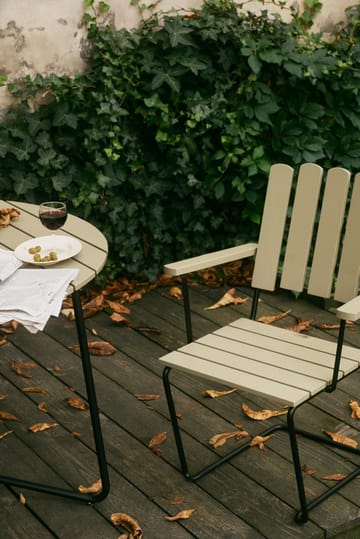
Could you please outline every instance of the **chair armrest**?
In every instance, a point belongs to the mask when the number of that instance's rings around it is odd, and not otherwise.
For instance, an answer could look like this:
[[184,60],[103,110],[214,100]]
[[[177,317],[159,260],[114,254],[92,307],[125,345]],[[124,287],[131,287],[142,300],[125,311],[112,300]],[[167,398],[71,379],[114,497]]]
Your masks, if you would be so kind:
[[336,314],[338,318],[346,320],[355,321],[360,318],[360,296],[357,296],[346,303],[340,307],[336,310]]
[[164,272],[169,275],[176,276],[182,275],[200,270],[203,270],[213,266],[223,264],[252,256],[256,253],[257,245],[256,243],[249,243],[238,246],[186,259],[174,263],[166,264],[164,267]]

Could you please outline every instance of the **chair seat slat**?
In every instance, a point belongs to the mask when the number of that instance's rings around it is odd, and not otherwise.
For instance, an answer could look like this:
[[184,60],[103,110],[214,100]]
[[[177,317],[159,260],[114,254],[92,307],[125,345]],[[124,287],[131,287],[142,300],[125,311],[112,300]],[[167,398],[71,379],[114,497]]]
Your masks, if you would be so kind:
[[241,389],[246,389],[255,393],[263,394],[282,402],[287,405],[294,406],[306,401],[310,396],[309,392],[304,390],[280,383],[231,368],[227,366],[218,364],[177,351],[178,352],[172,352],[160,358],[161,362],[170,367],[175,367],[180,370],[218,381],[231,387],[237,387]]
[[[332,378],[334,358],[329,354],[308,349],[304,351],[304,349],[298,346],[264,336],[255,335],[232,327],[227,326],[208,336],[207,343],[212,346],[229,351],[233,350],[244,355],[260,361],[269,362],[284,369],[300,373],[314,377],[330,383]],[[341,378],[345,372],[341,370]],[[202,338],[197,342],[203,342]]]

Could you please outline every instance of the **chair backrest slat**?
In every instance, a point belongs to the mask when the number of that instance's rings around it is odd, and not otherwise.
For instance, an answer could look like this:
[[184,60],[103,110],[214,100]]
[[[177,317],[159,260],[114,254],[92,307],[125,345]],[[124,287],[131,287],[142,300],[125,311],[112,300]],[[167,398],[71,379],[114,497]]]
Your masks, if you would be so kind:
[[342,231],[351,175],[348,170],[341,168],[333,168],[328,171],[322,205],[318,229],[311,267],[311,271],[308,286],[308,293],[322,297],[329,297],[333,291],[333,283]]
[[259,237],[255,264],[252,281],[254,287],[266,290],[273,290],[275,286],[278,271],[278,267],[284,232],[293,177],[293,170],[290,166],[283,164],[276,164],[271,167],[269,178]]
[[314,163],[305,163],[299,167],[297,181],[294,175],[294,169],[284,164],[276,164],[271,167],[263,213],[253,275],[252,285],[257,289],[274,290],[280,274],[280,287],[296,292],[301,292],[306,288],[309,294],[325,298],[330,296],[335,290],[334,299],[344,303],[358,295],[360,274],[360,172],[355,176],[350,200],[349,189],[351,182],[351,173],[344,168],[336,167],[329,169],[325,179],[323,168]]
[[295,291],[302,291],[304,287],[306,272],[313,235],[313,230],[316,216],[323,173],[323,169],[316,164],[306,163],[300,167],[289,231],[280,286],[287,289]]
[[355,177],[353,189],[344,238],[342,252],[337,279],[334,298],[338,301],[345,302],[358,295],[359,285],[360,255],[360,172]]

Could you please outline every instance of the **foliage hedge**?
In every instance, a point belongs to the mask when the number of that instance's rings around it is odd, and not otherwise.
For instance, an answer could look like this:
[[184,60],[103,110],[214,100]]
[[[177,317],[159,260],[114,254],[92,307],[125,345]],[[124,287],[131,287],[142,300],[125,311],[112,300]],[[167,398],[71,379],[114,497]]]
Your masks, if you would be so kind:
[[55,76],[27,78],[7,86],[18,100],[0,126],[0,189],[2,198],[14,198],[37,202],[52,198],[68,200],[72,211],[96,224],[108,236],[111,252],[111,263],[108,268],[114,273],[144,274],[153,279],[160,270],[163,263],[252,239],[257,231],[268,169],[273,161],[297,165],[303,161],[317,162],[325,167],[337,165],[360,170],[360,75],[359,6],[349,10],[347,22],[325,39],[309,32],[304,18],[292,10],[290,23],[264,11],[259,15],[240,11],[232,0],[207,0],[199,10],[153,14],[133,30],[115,30],[111,24],[102,25],[95,16],[88,16],[88,37],[91,48],[88,69],[74,78]]

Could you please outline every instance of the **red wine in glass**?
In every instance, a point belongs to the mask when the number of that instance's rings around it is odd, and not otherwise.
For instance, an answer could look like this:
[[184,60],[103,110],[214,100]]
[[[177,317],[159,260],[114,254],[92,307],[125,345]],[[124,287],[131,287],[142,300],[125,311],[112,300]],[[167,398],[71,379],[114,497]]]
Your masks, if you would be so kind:
[[63,226],[67,218],[67,208],[66,203],[53,201],[54,202],[45,202],[40,204],[39,209],[39,217],[41,222],[44,226],[50,230],[55,230]]

